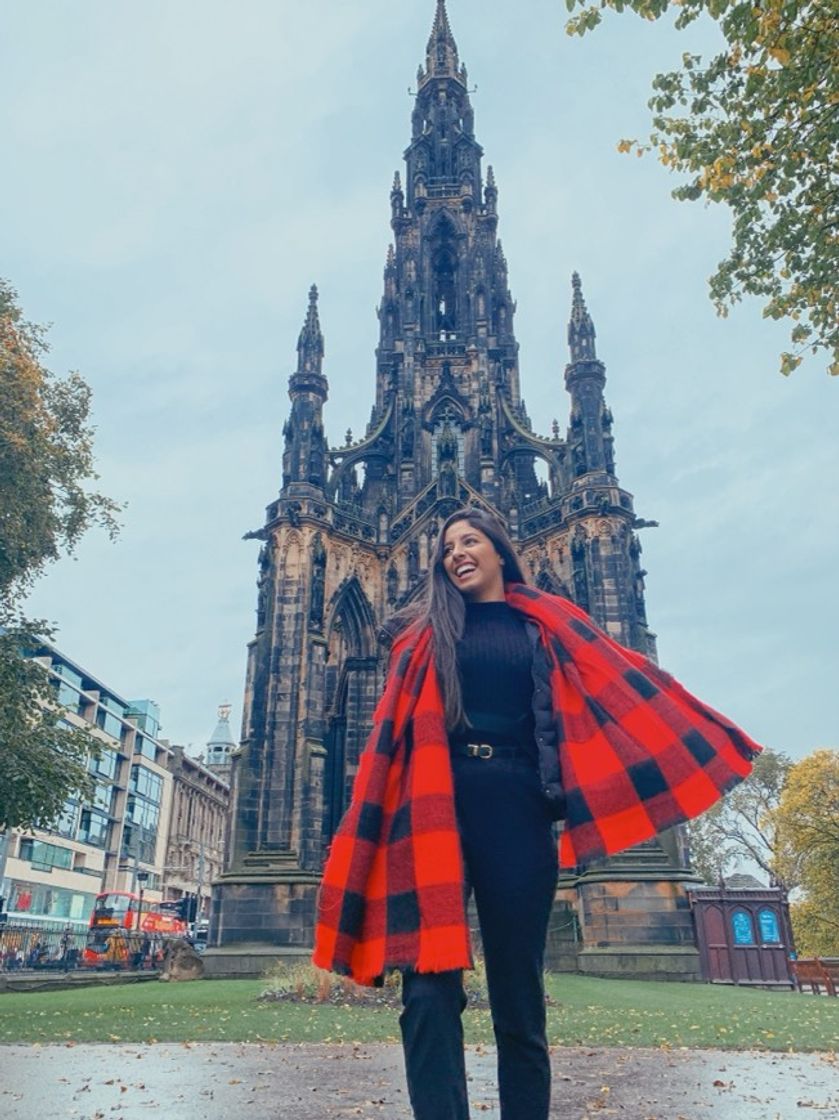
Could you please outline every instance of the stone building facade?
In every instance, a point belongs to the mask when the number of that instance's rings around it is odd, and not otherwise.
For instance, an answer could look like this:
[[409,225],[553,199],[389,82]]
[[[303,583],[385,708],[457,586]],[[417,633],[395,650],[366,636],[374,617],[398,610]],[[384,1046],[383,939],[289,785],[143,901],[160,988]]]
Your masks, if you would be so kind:
[[[421,591],[440,524],[451,511],[474,502],[497,512],[509,527],[532,583],[578,602],[620,642],[655,657],[655,639],[647,624],[638,529],[644,526],[616,475],[612,414],[604,396],[606,377],[578,275],[573,274],[565,383],[571,409],[566,431],[537,434],[522,399],[514,322],[516,306],[498,233],[498,186],[476,138],[465,65],[461,65],[443,0],[438,1],[424,64],[419,70],[404,177],[396,173],[390,195],[392,239],[385,262],[372,411],[363,438],[336,446],[328,441],[323,419],[328,390],[316,288],[312,287],[289,386],[291,409],[285,426],[281,489],[260,530],[257,624],[248,659],[242,747],[234,775],[235,802],[227,868],[216,889],[211,944],[231,959],[245,943],[291,954],[311,946],[315,899],[324,852],[344,810],[381,685],[386,653],[377,636],[389,615]],[[577,914],[579,965],[596,971],[695,972],[697,959],[683,882],[691,879],[679,836],[562,878],[560,903]]]
[[172,745],[168,764],[173,780],[172,806],[167,840],[164,888],[166,900],[195,899],[196,921],[209,916],[210,885],[223,870],[223,855],[230,788],[227,779],[199,760],[188,756],[181,745]]

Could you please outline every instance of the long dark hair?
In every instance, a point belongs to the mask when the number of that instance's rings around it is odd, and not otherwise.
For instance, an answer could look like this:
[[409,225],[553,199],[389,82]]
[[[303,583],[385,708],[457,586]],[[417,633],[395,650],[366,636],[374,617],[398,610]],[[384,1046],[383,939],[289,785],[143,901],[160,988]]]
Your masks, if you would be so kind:
[[421,630],[431,625],[435,666],[444,702],[446,724],[449,731],[466,724],[462,700],[461,682],[456,659],[456,643],[462,638],[465,622],[465,599],[446,574],[443,564],[443,551],[446,532],[451,525],[459,521],[465,521],[488,537],[503,561],[503,582],[527,583],[513,544],[502,522],[493,514],[479,507],[467,507],[453,513],[445,521],[436,538],[425,594],[420,600],[399,613],[394,620],[400,630],[412,624]]

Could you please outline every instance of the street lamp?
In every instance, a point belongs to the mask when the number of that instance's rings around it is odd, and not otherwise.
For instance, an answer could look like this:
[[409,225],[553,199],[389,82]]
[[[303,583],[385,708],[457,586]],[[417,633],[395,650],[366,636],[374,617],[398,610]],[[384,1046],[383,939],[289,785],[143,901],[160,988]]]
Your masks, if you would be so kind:
[[144,885],[149,877],[149,872],[144,870],[136,870],[136,878],[139,884],[139,895],[138,912],[136,929],[139,931],[141,927],[144,893]]

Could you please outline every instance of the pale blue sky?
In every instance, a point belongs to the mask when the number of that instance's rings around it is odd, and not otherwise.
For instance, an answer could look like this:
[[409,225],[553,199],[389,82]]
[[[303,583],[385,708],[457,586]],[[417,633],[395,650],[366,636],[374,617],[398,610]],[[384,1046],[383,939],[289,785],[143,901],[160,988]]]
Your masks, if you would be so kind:
[[[253,632],[257,543],[241,541],[278,491],[287,388],[310,283],[318,283],[330,392],[324,420],[332,443],[364,428],[372,402],[378,303],[389,230],[389,187],[410,135],[411,87],[430,30],[434,0],[400,2],[160,0],[139,5],[107,0],[22,4],[0,3],[0,113],[5,171],[0,178],[0,273],[17,287],[28,318],[52,324],[52,369],[79,369],[93,388],[101,487],[128,504],[118,544],[93,537],[42,581],[28,609],[58,622],[58,647],[124,695],[157,699],[167,736],[199,747],[213,730],[216,704],[228,698],[240,719],[246,644]],[[617,471],[642,516],[662,523],[643,534],[648,611],[664,667],[762,741],[799,756],[818,746],[836,745],[837,524],[837,384],[813,361],[786,381],[776,371],[787,328],[763,321],[753,301],[720,321],[707,298],[705,281],[726,249],[727,213],[669,200],[674,181],[655,161],[616,154],[618,138],[645,135],[650,79],[690,49],[708,49],[717,42],[713,25],[682,34],[623,15],[582,40],[567,38],[560,0],[449,0],[450,20],[475,91],[476,132],[498,180],[500,225],[515,298],[523,391],[537,431],[568,419],[563,379],[571,271],[579,270],[608,374],[607,398],[615,417]]]

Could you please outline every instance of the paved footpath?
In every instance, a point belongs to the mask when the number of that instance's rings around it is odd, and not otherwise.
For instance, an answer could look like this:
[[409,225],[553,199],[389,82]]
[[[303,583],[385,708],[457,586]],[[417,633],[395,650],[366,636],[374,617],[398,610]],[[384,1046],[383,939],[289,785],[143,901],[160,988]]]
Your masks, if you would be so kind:
[[[143,1045],[0,1045],[0,1116],[5,1120],[241,1120],[410,1120],[400,1048],[393,1045],[324,1045],[191,1043]],[[769,1120],[839,1120],[839,1062],[836,1055],[673,1050],[558,1048],[552,1052],[554,1079],[552,1117],[563,1120]],[[467,1054],[472,1120],[496,1120],[499,1116],[495,1079],[495,1053],[491,1048],[471,1047]]]

